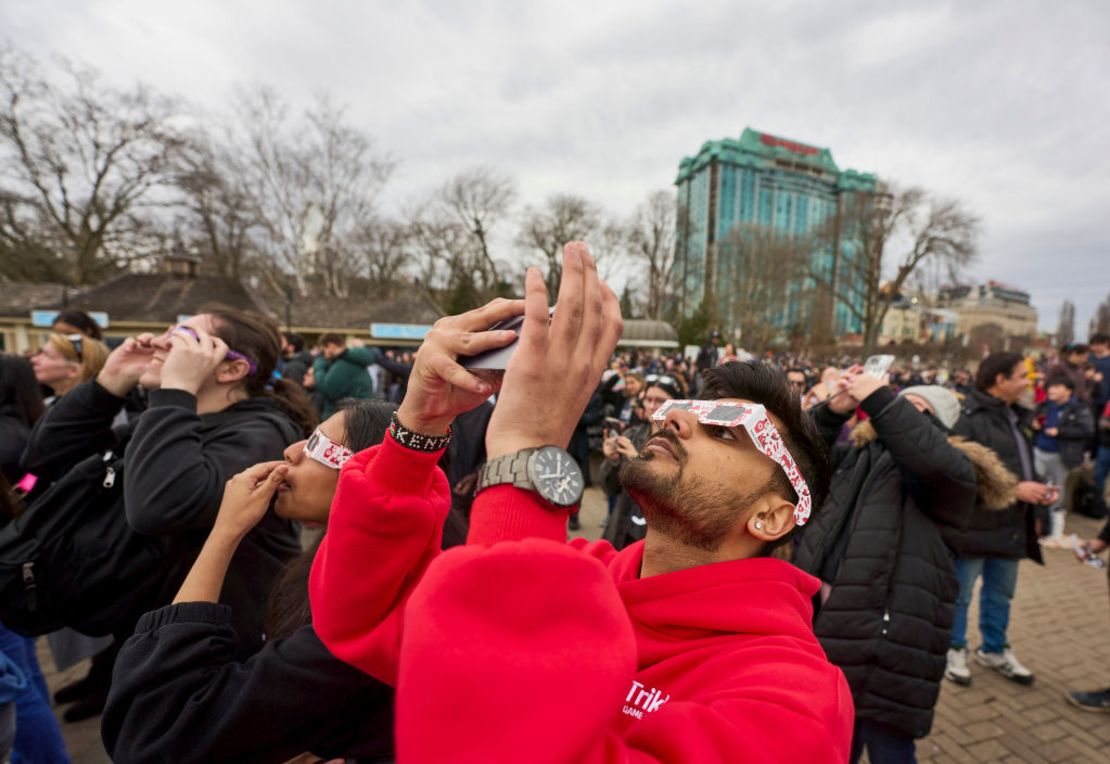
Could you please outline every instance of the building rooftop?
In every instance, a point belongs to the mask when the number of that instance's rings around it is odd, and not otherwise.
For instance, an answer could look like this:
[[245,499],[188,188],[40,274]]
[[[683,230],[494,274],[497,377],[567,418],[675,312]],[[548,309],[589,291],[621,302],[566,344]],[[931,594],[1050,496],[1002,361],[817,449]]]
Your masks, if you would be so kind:
[[[304,297],[295,294],[289,306],[289,317],[293,326],[368,330],[371,323],[430,325],[445,314],[418,288],[411,287],[406,295],[390,299],[383,299],[362,295],[339,297],[314,294]],[[286,295],[262,284],[252,292],[256,300],[267,308],[267,312],[284,325],[286,321]]]
[[674,328],[667,322],[658,320],[638,319],[628,319],[623,322],[623,329],[618,345],[625,346],[655,348],[678,348],[678,337]]
[[726,138],[716,141],[706,141],[695,156],[682,158],[675,184],[684,181],[714,160],[742,166],[761,166],[769,162],[781,166],[785,165],[805,171],[826,173],[837,178],[838,184],[846,189],[871,190],[875,184],[875,175],[849,170],[841,171],[833,159],[830,150],[787,138],[745,128],[739,139]]
[[36,283],[0,281],[0,315],[27,317],[33,309],[53,308],[61,305],[64,285],[57,283]]
[[[241,283],[234,279],[217,276],[184,277],[167,273],[125,274],[97,286],[84,289],[70,296],[69,307],[107,312],[111,320],[120,321],[153,322],[169,324],[175,322],[179,316],[196,314],[204,304],[215,303],[266,313]],[[40,307],[59,307],[56,300],[54,305]]]

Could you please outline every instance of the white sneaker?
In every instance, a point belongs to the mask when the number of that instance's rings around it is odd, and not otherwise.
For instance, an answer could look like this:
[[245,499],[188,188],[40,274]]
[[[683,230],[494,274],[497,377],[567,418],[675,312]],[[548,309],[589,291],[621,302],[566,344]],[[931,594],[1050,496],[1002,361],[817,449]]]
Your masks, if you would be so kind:
[[968,652],[966,647],[958,649],[950,648],[947,652],[947,664],[944,676],[951,681],[962,686],[970,686],[971,682],[971,677],[967,662]]
[[1001,653],[987,653],[980,648],[975,651],[975,659],[980,664],[997,671],[1005,677],[1017,683],[1024,685],[1031,685],[1034,681],[1034,675],[1018,661],[1011,649],[1007,648]]

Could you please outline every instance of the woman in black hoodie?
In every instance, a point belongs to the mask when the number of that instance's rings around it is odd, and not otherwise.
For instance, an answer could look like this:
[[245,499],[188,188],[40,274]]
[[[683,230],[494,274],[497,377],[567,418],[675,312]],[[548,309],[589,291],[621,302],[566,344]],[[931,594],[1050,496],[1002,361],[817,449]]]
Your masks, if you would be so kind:
[[116,762],[283,762],[308,750],[323,756],[357,757],[361,761],[390,761],[392,756],[392,688],[333,657],[313,633],[306,581],[319,540],[288,567],[271,601],[267,645],[243,663],[237,660],[231,609],[217,603],[228,566],[246,533],[265,515],[272,499],[277,516],[312,524],[326,524],[341,465],[347,456],[382,441],[395,405],[358,399],[322,423],[312,437],[286,448],[284,462],[266,462],[250,468],[229,481],[214,528],[172,605],[144,615],[118,657],[111,694],[101,724],[106,749]]
[[[54,404],[35,426],[23,458],[24,469],[55,485],[40,501],[75,495],[65,481],[88,480],[89,474],[115,496],[111,511],[123,513],[132,531],[163,539],[170,550],[166,567],[141,586],[127,588],[113,603],[110,630],[122,644],[140,615],[171,600],[214,522],[226,480],[251,464],[279,458],[287,444],[301,439],[315,424],[315,415],[302,390],[289,382],[270,385],[281,347],[277,326],[264,316],[216,305],[157,336],[148,334],[130,338],[113,351],[97,377],[79,385]],[[240,650],[245,655],[261,647],[266,613],[264,604],[285,564],[300,551],[295,524],[271,513],[246,537],[228,575],[222,600],[233,606]],[[138,385],[150,391],[148,409],[120,430],[111,425],[129,393]]]

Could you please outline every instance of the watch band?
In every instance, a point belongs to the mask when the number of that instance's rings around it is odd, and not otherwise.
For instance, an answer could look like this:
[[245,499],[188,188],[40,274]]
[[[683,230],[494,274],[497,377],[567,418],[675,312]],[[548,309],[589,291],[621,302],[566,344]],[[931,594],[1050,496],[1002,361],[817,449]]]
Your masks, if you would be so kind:
[[443,449],[449,444],[453,433],[453,426],[449,426],[447,434],[435,436],[415,432],[404,427],[400,422],[395,411],[392,416],[388,434],[399,444],[413,450],[428,453],[432,453]]
[[529,477],[527,467],[530,456],[539,449],[535,448],[528,448],[489,460],[481,468],[475,488],[475,494],[486,488],[504,484],[512,484],[514,487],[531,490],[536,488]]

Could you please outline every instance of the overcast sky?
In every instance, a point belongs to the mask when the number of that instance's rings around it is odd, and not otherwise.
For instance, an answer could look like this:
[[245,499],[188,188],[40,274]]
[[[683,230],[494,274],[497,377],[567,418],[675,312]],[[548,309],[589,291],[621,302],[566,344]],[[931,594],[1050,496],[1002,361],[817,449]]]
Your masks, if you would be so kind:
[[236,84],[266,83],[298,106],[325,89],[401,164],[386,193],[396,206],[440,183],[455,170],[489,164],[517,178],[523,203],[535,203],[551,192],[574,191],[626,214],[651,190],[670,186],[681,157],[695,153],[705,140],[738,136],[746,126],[831,149],[838,164],[958,197],[985,221],[976,275],[1010,282],[1033,293],[1043,329],[1054,329],[1061,300],[1074,299],[1081,338],[1095,306],[1110,292],[1110,5],[1102,0],[931,2],[856,0],[796,2],[541,1],[537,0],[410,2],[314,0],[1,0],[0,37],[41,58],[56,53],[97,67],[114,84],[142,81],[218,112],[226,107]]

